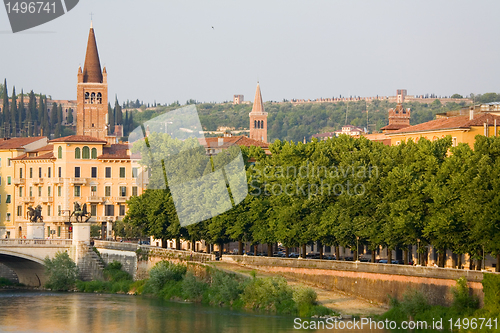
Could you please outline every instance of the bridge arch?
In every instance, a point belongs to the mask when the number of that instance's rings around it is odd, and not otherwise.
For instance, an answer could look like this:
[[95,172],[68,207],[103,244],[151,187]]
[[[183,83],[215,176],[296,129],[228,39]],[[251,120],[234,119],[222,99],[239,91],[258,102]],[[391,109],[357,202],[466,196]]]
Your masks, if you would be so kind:
[[47,280],[45,273],[45,267],[42,259],[34,257],[27,254],[20,253],[3,249],[0,249],[0,262],[15,272],[18,278],[19,282],[28,286],[39,287],[44,285]]

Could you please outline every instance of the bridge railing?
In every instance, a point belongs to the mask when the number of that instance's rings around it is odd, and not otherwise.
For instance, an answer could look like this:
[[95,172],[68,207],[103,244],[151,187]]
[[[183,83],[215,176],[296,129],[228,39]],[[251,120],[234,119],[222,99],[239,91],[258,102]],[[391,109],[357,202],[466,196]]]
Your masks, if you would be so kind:
[[70,239],[0,239],[0,246],[16,246],[23,245],[30,246],[43,245],[45,246],[50,245],[54,245],[65,246],[72,245],[72,240]]

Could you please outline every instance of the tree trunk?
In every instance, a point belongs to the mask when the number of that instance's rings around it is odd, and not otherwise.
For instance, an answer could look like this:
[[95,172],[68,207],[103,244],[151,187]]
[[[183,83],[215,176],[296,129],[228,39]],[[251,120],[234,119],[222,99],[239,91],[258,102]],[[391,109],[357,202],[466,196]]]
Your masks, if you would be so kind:
[[500,253],[497,253],[496,258],[496,263],[495,272],[500,272]]
[[374,250],[372,250],[371,257],[371,262],[374,263],[375,263],[376,257],[376,251]]
[[462,269],[462,254],[457,254],[457,267],[458,269]]
[[267,243],[267,255],[268,257],[272,257],[273,255],[273,244],[271,243]]
[[306,257],[306,244],[302,244],[302,252],[301,257],[305,259]]
[[388,264],[392,264],[392,249],[387,248],[387,262]]
[[474,270],[475,268],[474,261],[469,253],[469,270]]
[[238,242],[238,253],[239,255],[243,255],[243,243],[240,239]]
[[335,247],[335,252],[336,260],[340,260],[340,249],[338,245],[336,246]]
[[285,247],[285,253],[287,259],[289,256],[289,247]]
[[181,249],[180,238],[176,238],[176,250],[180,250]]
[[409,253],[408,248],[405,248],[403,251],[403,259],[404,265],[408,265],[408,255]]
[[359,257],[358,255],[358,251],[357,246],[353,252],[353,261],[357,261]]
[[446,249],[447,248],[441,248],[438,255],[438,267],[444,268],[445,267]]
[[479,271],[482,269],[482,259],[478,259],[477,262],[476,270]]
[[161,239],[161,247],[163,248],[167,248],[167,239]]
[[206,251],[207,254],[211,254],[211,244],[209,244],[205,243]]
[[191,245],[191,249],[194,253],[196,250],[196,241],[192,240]]
[[223,254],[224,244],[225,243],[219,243],[219,257],[221,258]]
[[319,240],[317,243],[317,245],[319,253],[319,258],[322,259],[323,259],[323,246]]

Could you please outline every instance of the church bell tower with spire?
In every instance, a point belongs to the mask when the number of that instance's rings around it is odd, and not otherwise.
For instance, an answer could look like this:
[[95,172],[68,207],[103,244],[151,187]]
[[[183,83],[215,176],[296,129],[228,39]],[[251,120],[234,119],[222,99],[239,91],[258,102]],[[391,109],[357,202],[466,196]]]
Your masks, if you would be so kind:
[[267,112],[265,112],[259,83],[258,82],[255,97],[253,105],[252,110],[249,114],[250,120],[250,138],[267,143]]
[[91,22],[83,71],[80,66],[78,70],[77,99],[77,135],[85,135],[94,137],[105,140],[107,135],[108,91],[106,68],[101,69],[96,40],[93,27]]

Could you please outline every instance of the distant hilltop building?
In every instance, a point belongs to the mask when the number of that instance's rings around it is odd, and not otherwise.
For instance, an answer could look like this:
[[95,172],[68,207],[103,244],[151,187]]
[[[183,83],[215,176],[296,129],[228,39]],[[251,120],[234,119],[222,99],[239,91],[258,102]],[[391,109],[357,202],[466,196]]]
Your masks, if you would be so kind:
[[396,99],[398,104],[397,104],[396,108],[390,108],[388,112],[389,124],[381,128],[383,133],[387,133],[405,128],[410,126],[410,114],[411,112],[410,108],[403,108],[402,103],[404,103],[406,95],[406,90],[397,90],[397,95]]
[[238,104],[242,104],[244,100],[244,95],[234,95],[233,100],[233,104],[237,105]]
[[342,129],[338,131],[321,133],[322,134],[316,134],[312,136],[320,140],[325,140],[329,138],[337,137],[343,134],[345,135],[354,136],[359,136],[366,132],[365,131],[365,130],[359,127],[354,126],[350,125],[344,125],[346,126],[342,126]]

